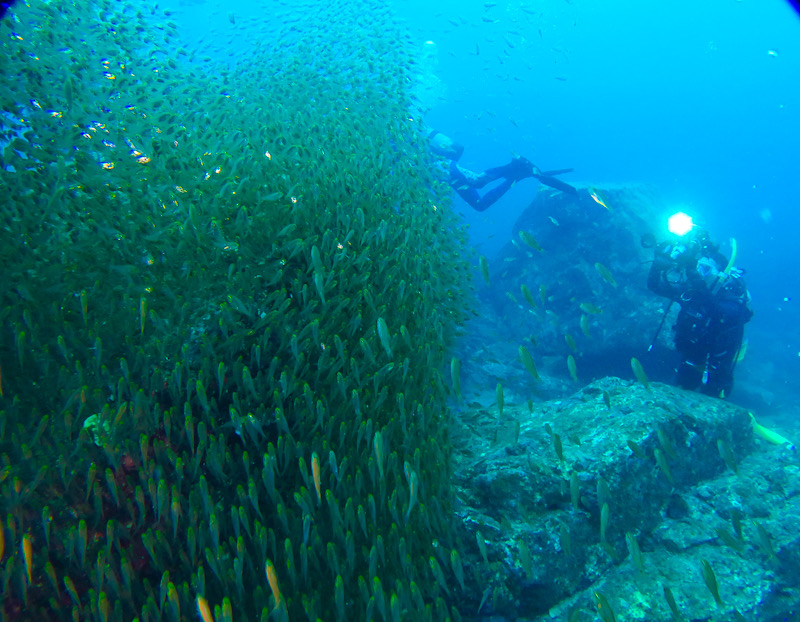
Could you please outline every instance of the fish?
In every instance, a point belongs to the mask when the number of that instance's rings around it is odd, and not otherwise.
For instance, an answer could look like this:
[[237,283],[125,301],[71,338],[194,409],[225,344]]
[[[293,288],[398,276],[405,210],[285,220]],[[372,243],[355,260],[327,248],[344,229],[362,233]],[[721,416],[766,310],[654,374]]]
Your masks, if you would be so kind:
[[393,359],[390,334],[385,320],[382,317],[377,319],[377,330],[380,341],[389,359]]
[[498,408],[498,414],[501,418],[503,414],[504,402],[504,396],[503,387],[501,383],[497,383],[496,388],[496,401]]
[[412,469],[408,463],[406,463],[407,467],[405,470],[406,474],[407,482],[409,486],[409,500],[407,510],[405,516],[405,522],[408,524],[411,512],[416,504],[418,495],[418,474]]
[[789,448],[790,449],[794,449],[794,444],[788,439],[778,433],[763,426],[757,422],[753,413],[752,412],[748,412],[754,434],[760,438],[772,444]]
[[757,543],[759,547],[770,559],[778,559],[773,546],[771,537],[762,524],[754,520],[752,522],[756,528],[757,538]]
[[560,462],[563,464],[564,462],[563,445],[559,434],[555,433],[552,435],[552,439],[555,452]]
[[574,356],[571,353],[567,358],[567,365],[570,376],[574,382],[578,382],[577,368]]
[[564,521],[559,520],[559,540],[561,547],[562,551],[568,555],[572,555],[572,546],[571,535],[569,527]]
[[527,370],[533,376],[536,381],[540,381],[541,379],[539,375],[532,357],[529,351],[523,346],[519,346],[519,353],[520,359]]
[[374,451],[381,479],[384,479],[384,444],[382,435],[380,431],[376,431],[373,438]]
[[520,239],[526,244],[532,248],[540,252],[543,250],[537,241],[531,234],[524,230],[520,230],[519,235]]
[[724,527],[716,527],[715,532],[720,539],[728,546],[737,552],[742,552],[744,549],[744,543],[732,534]]
[[605,195],[602,191],[598,189],[593,187],[588,188],[590,196],[594,201],[608,210],[610,210],[607,199]]
[[718,583],[713,569],[707,560],[703,559],[702,562],[702,573],[704,581],[708,589],[718,606],[722,606],[723,602],[720,595]]
[[586,313],[594,315],[600,314],[604,311],[602,309],[590,303],[581,303],[579,306],[580,309]]
[[674,485],[674,480],[670,469],[665,456],[659,448],[654,448],[654,455],[657,463],[659,467],[670,483],[670,484]]
[[488,260],[482,255],[479,258],[479,264],[481,273],[484,280],[487,286],[491,286],[490,280]]
[[619,287],[618,286],[610,270],[604,265],[602,263],[596,262],[594,266],[596,270],[603,280],[607,282],[615,288]]
[[429,558],[429,565],[432,571],[438,585],[445,593],[449,595],[449,591],[445,577],[441,567],[435,557],[431,556]]
[[610,509],[608,503],[603,503],[601,510],[600,519],[600,539],[602,543],[607,543],[606,533],[610,518]]
[[273,597],[276,603],[275,609],[281,608],[283,604],[283,598],[279,586],[277,574],[272,560],[267,559],[265,565],[265,572],[268,583],[272,592]]
[[318,501],[321,505],[322,500],[321,479],[321,471],[319,458],[317,452],[312,452],[312,460],[311,458],[313,480],[315,488],[317,495]]
[[683,619],[679,609],[673,594],[670,588],[666,585],[662,584],[663,593],[666,600],[671,611],[673,620],[678,620]]
[[489,564],[488,556],[488,552],[485,539],[480,532],[481,531],[476,531],[476,539],[480,554],[483,559],[485,564]]
[[604,595],[598,591],[593,592],[601,619],[605,622],[617,622],[617,619],[613,610]]
[[451,563],[451,567],[456,577],[460,587],[463,592],[465,587],[463,567],[460,555],[456,549],[452,549],[450,557]]
[[535,300],[530,290],[525,284],[521,284],[520,288],[524,299],[525,299],[532,308],[537,308]]
[[144,335],[145,325],[147,314],[147,300],[143,295],[140,299],[139,309],[140,321],[140,335],[142,336]]
[[204,596],[198,595],[196,599],[196,603],[199,614],[203,622],[214,622],[214,618],[212,614],[211,609],[208,602]]
[[628,549],[635,567],[640,572],[644,572],[645,569],[643,556],[635,536],[631,532],[626,532],[625,536]]
[[589,319],[586,314],[582,314],[580,320],[580,324],[581,330],[586,337],[591,337],[589,326]]
[[647,376],[641,363],[637,358],[633,357],[631,359],[631,366],[635,376],[640,383],[644,386],[647,391],[652,391]]
[[722,439],[717,439],[717,446],[720,456],[723,460],[728,468],[736,474],[738,475],[738,467],[734,453],[729,444]]
[[628,446],[631,450],[633,454],[640,458],[644,459],[647,457],[645,452],[639,444],[629,438],[626,442]]
[[32,585],[33,579],[32,575],[33,573],[33,549],[32,540],[30,534],[26,533],[22,539],[22,552],[29,586]]

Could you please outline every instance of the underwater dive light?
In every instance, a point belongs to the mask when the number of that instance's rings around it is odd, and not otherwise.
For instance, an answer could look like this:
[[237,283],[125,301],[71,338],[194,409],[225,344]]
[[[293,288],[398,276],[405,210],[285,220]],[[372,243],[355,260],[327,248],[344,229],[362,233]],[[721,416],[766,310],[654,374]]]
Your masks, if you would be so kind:
[[669,217],[668,222],[668,228],[671,233],[679,236],[683,236],[690,231],[695,226],[690,216],[683,212],[678,212]]

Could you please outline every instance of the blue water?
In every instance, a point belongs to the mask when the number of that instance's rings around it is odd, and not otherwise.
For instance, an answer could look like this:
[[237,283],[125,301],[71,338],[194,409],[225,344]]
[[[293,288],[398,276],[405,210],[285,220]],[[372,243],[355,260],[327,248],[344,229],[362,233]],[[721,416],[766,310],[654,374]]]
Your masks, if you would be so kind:
[[[781,0],[643,3],[631,0],[598,3],[578,1],[472,3],[412,1],[395,3],[419,44],[438,58],[434,70],[441,83],[432,100],[427,122],[467,146],[460,164],[478,170],[504,163],[515,153],[528,157],[543,169],[576,168],[564,181],[597,185],[628,182],[653,184],[674,208],[686,210],[720,242],[736,237],[739,249],[737,265],[745,269],[756,315],[749,327],[751,373],[763,375],[767,365],[777,370],[775,376],[755,381],[778,384],[769,390],[794,392],[789,379],[800,373],[800,271],[796,270],[800,221],[797,165],[800,142],[800,18],[790,4]],[[457,198],[456,204],[471,227],[472,242],[489,258],[508,240],[513,223],[537,191],[537,181],[525,180],[485,213],[476,213]]]

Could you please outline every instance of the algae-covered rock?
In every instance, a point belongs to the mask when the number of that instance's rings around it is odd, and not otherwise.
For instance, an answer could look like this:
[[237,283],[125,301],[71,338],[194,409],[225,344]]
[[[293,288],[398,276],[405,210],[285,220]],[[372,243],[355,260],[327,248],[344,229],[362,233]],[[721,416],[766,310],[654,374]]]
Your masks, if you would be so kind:
[[[461,415],[469,431],[456,438],[455,457],[460,515],[464,522],[463,541],[471,544],[468,558],[478,581],[489,585],[495,593],[483,605],[486,614],[494,610],[512,618],[547,619],[550,609],[562,615],[575,603],[587,609],[594,605],[592,592],[599,589],[619,615],[628,611],[633,619],[669,620],[664,599],[650,594],[662,582],[694,601],[696,611],[713,611],[714,603],[702,582],[700,558],[705,555],[721,575],[726,556],[739,554],[721,543],[715,528],[730,524],[731,501],[741,510],[746,533],[742,545],[751,551],[762,549],[748,520],[767,520],[757,508],[759,491],[751,488],[763,479],[752,459],[755,443],[748,412],[740,407],[657,383],[649,391],[640,385],[605,377],[565,399],[536,404],[533,409],[505,404],[502,419],[494,407],[466,411]],[[743,577],[724,576],[742,589],[766,590],[767,560],[751,564]],[[640,603],[641,616],[627,610],[637,588],[649,596]],[[486,541],[488,564],[483,562],[476,542],[477,534]],[[787,538],[773,535],[773,547],[785,555]],[[638,570],[630,548],[636,546],[645,570]],[[691,577],[678,569],[694,564],[698,569]],[[693,551],[704,546],[701,557]],[[670,559],[669,565],[655,560]]]
[[[479,320],[478,333],[466,346],[488,343],[494,348],[498,338],[483,341],[482,333],[491,335],[496,326],[503,326],[500,341],[535,342],[534,356],[544,372],[556,376],[566,376],[567,356],[573,356],[577,376],[583,382],[606,375],[628,375],[631,352],[644,352],[653,339],[666,307],[665,301],[646,290],[646,278],[653,252],[642,247],[640,239],[645,233],[661,235],[668,215],[663,199],[653,187],[630,185],[581,188],[576,196],[547,189],[540,191],[515,224],[513,237],[491,263],[492,285],[481,289],[483,326]],[[669,379],[669,364],[658,359],[648,366],[656,379]],[[670,345],[670,324],[660,334],[662,344]],[[544,396],[553,397],[557,392],[544,387]],[[592,194],[601,199],[605,207]]]

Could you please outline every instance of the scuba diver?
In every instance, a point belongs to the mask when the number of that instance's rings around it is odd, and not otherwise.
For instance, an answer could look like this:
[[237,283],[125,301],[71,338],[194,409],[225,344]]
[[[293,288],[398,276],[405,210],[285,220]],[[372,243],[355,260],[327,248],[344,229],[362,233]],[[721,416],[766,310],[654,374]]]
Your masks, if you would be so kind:
[[648,276],[647,285],[650,290],[680,304],[680,310],[675,326],[674,344],[682,359],[677,371],[676,384],[684,389],[693,390],[699,388],[704,394],[726,398],[733,388],[733,372],[743,340],[744,326],[754,315],[750,307],[750,295],[742,278],[743,272],[733,266],[736,253],[736,240],[732,240],[732,256],[729,261],[720,252],[718,246],[712,242],[707,231],[695,226],[686,214],[680,213],[670,218],[670,231],[684,237],[675,243],[667,242],[656,244],[653,237],[642,238],[644,247],[655,247],[655,256]]
[[[506,165],[490,168],[481,173],[476,173],[462,167],[457,163],[464,151],[464,147],[454,142],[447,136],[436,130],[431,130],[428,135],[433,152],[449,160],[448,180],[452,188],[473,208],[478,211],[485,211],[499,199],[518,181],[532,177],[544,184],[570,194],[577,195],[577,189],[555,178],[555,175],[570,172],[574,169],[565,169],[543,172],[524,157],[516,156]],[[488,191],[482,197],[477,191],[500,178],[502,183]]]

